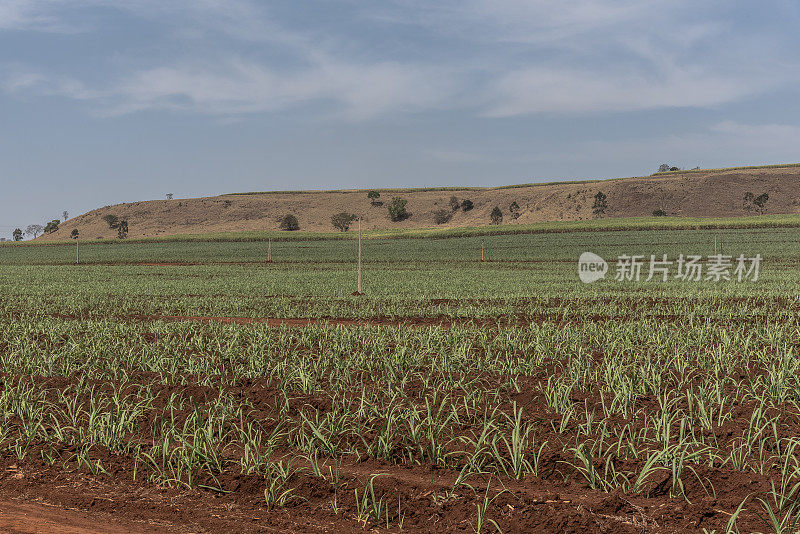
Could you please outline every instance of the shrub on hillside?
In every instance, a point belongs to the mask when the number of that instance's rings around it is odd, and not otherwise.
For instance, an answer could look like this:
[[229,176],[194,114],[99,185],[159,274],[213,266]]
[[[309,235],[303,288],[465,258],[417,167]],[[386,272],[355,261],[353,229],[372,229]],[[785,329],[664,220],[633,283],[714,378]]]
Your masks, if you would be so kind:
[[502,223],[503,217],[502,212],[498,206],[495,206],[492,211],[490,215],[490,220],[492,225],[498,225]]
[[341,212],[336,214],[331,217],[331,222],[333,226],[337,229],[342,232],[347,232],[349,229],[352,222],[358,219],[357,215],[345,212]]
[[372,190],[370,191],[369,191],[367,196],[370,200],[371,204],[374,206],[378,206],[382,205],[382,202],[378,200],[380,198],[380,194],[378,191]]
[[56,220],[52,220],[46,224],[44,228],[44,232],[49,233],[53,233],[58,230],[59,225],[60,223],[60,219],[54,219]]
[[298,220],[295,215],[290,214],[286,214],[281,220],[279,226],[281,230],[286,231],[295,231],[300,229]]
[[436,224],[445,224],[451,220],[453,215],[452,211],[445,209],[441,209],[434,212],[434,220]]
[[118,232],[117,237],[120,239],[124,239],[127,237],[128,233],[128,224],[126,220],[120,220],[117,226],[117,230]]
[[749,191],[745,193],[743,203],[745,210],[750,211],[754,208],[753,203],[755,196],[751,191],[750,193]]
[[118,216],[112,214],[108,214],[102,217],[102,218],[108,225],[110,229],[114,229],[118,228],[119,220]]
[[390,219],[394,222],[402,221],[406,219],[411,215],[406,211],[407,200],[399,197],[394,197],[388,207],[388,211]]
[[461,206],[461,202],[459,200],[456,196],[451,196],[449,202],[449,204],[453,212],[457,211]]
[[766,206],[769,196],[766,192],[753,199],[753,203],[758,209],[761,215],[766,211]]
[[592,208],[593,213],[597,218],[604,214],[608,206],[607,201],[607,197],[602,191],[598,191],[598,192],[594,197],[594,202]]

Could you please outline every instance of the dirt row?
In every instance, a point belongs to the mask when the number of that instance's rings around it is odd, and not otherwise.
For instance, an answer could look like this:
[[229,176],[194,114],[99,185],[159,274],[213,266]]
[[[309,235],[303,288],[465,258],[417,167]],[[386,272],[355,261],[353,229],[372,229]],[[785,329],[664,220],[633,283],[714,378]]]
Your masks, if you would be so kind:
[[[283,508],[268,510],[260,499],[263,489],[253,476],[225,482],[229,495],[199,489],[183,490],[129,483],[131,466],[117,465],[115,476],[93,476],[85,473],[28,464],[21,466],[0,461],[0,531],[36,534],[47,532],[127,534],[137,532],[147,533],[310,532],[365,532],[351,512],[337,515],[331,510],[324,481],[307,474],[295,481],[298,498]],[[730,518],[729,504],[708,496],[691,504],[683,500],[661,497],[646,499],[617,492],[603,493],[573,482],[547,481],[530,477],[518,482],[504,480],[502,484],[493,483],[489,493],[493,498],[486,514],[503,525],[503,532],[590,533],[682,532],[719,529]],[[375,490],[403,498],[404,530],[412,532],[472,532],[476,523],[476,507],[482,503],[486,486],[478,483],[472,488],[463,487],[449,495],[456,475],[431,466],[405,467],[373,461],[335,464],[349,489],[339,495],[341,507],[353,500],[353,488],[362,488],[376,473]],[[753,487],[754,481],[743,475],[727,479],[731,487],[745,491]],[[398,532],[395,511],[389,530],[374,525],[366,530],[377,532]]]
[[[277,327],[340,326],[350,327],[379,326],[433,327],[450,328],[454,326],[499,327],[527,327],[533,324],[553,323],[558,325],[614,321],[615,323],[640,321],[647,317],[637,316],[620,317],[596,314],[588,314],[579,318],[572,317],[566,318],[561,315],[533,315],[461,318],[443,315],[429,317],[399,316],[394,317],[380,316],[360,318],[327,317],[293,318],[261,317],[193,316],[167,315],[131,315],[129,319],[139,321],[193,322],[239,324],[264,324]],[[797,319],[788,317],[780,320],[770,317],[756,315],[744,317],[724,317],[724,322],[730,324],[762,324],[766,322],[790,322]],[[688,316],[675,314],[651,315],[659,321],[680,323],[689,320],[696,322],[710,321],[715,322],[720,319],[712,316]]]
[[56,532],[67,534],[133,534],[139,532],[157,532],[144,524],[126,524],[116,521],[111,515],[101,516],[46,503],[40,503],[0,500],[0,532],[23,534],[44,534]]
[[[264,476],[241,474],[235,467],[199,483],[218,490],[160,486],[147,482],[130,457],[94,448],[91,456],[101,461],[108,474],[92,475],[74,462],[75,444],[61,447],[61,458],[50,466],[41,459],[50,448],[43,444],[35,446],[22,463],[5,454],[0,457],[0,516],[0,531],[31,533],[46,532],[110,532],[115,534],[126,532],[364,532],[363,526],[356,520],[354,490],[362,491],[375,474],[375,490],[388,496],[395,507],[401,498],[405,532],[472,532],[475,525],[477,508],[490,496],[487,516],[501,523],[504,532],[588,533],[683,532],[723,530],[734,509],[747,497],[768,491],[770,478],[751,472],[741,472],[728,467],[696,466],[693,474],[684,477],[688,499],[669,496],[670,473],[660,472],[649,483],[648,495],[593,490],[569,465],[573,459],[556,450],[542,458],[539,476],[527,475],[519,481],[510,478],[490,479],[477,475],[454,489],[458,471],[429,464],[406,464],[346,456],[336,460],[319,456],[322,478],[306,470],[292,476],[290,484],[298,497],[281,508],[268,509],[264,500]],[[220,392],[214,387],[157,384],[156,376],[135,375],[121,393],[127,395],[136,391],[135,384],[151,384],[158,392],[152,415],[162,412],[172,394],[201,403],[211,402]],[[252,405],[251,420],[262,421],[275,414],[278,391],[264,379],[249,379],[225,391]],[[564,438],[550,428],[559,418],[549,413],[538,396],[530,394],[535,378],[523,382],[524,391],[512,399],[526,409],[526,417],[540,422],[539,442],[557,443]],[[310,405],[325,412],[330,409],[330,398],[323,394],[308,395],[294,394],[289,405],[292,416]],[[733,419],[718,431],[718,435],[740,436],[753,406],[737,406]],[[63,377],[32,379],[40,388],[63,390],[76,379]],[[763,530],[765,526],[751,513],[742,516],[741,531]],[[572,401],[597,406],[597,393],[586,393]],[[619,466],[636,472],[642,462],[622,461]],[[146,442],[154,439],[145,426],[135,439]],[[337,473],[337,490],[325,476],[329,468]],[[390,532],[398,531],[397,513],[393,507]],[[298,458],[297,451],[281,449],[278,456]],[[113,388],[113,382],[96,382],[97,391]],[[657,406],[656,398],[641,399],[642,404]],[[373,524],[367,531],[383,532],[388,530]],[[335,497],[341,510],[331,509]],[[189,413],[175,412],[178,421]],[[715,488],[713,494],[706,491],[708,482]]]
[[[456,317],[442,314],[431,316],[375,316],[355,318],[351,317],[259,317],[163,315],[133,314],[112,317],[121,321],[152,322],[156,321],[214,323],[245,325],[261,324],[274,327],[299,328],[313,326],[376,327],[415,327],[420,328],[435,327],[447,329],[457,326],[470,326],[483,328],[526,327],[548,323],[556,325],[577,325],[589,323],[604,323],[608,322],[621,323],[637,322],[648,318],[667,323],[687,323],[694,324],[707,322],[716,323],[752,325],[793,323],[799,320],[796,316],[775,317],[763,315],[752,315],[739,317],[703,315],[662,314],[615,316],[600,314],[588,314],[578,317],[559,314],[523,315],[507,315],[480,317]],[[106,317],[86,314],[70,314],[54,313],[51,317],[66,320],[100,320]]]

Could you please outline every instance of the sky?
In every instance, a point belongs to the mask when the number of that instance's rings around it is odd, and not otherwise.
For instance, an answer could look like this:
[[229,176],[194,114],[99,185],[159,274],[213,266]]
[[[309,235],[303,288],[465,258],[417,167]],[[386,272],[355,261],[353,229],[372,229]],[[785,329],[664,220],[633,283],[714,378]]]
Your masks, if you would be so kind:
[[795,0],[323,0],[0,0],[0,238],[17,228],[122,202],[163,198],[169,192],[177,198],[250,191],[415,186],[486,186],[568,179],[647,175],[664,162],[686,168],[800,162],[800,4]]

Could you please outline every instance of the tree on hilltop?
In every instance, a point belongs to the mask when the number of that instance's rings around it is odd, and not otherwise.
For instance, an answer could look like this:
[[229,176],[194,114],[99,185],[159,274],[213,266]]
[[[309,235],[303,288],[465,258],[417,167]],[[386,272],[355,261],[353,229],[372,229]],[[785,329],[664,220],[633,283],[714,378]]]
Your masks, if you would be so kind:
[[32,224],[27,227],[25,231],[25,235],[31,236],[35,239],[39,234],[43,233],[44,229],[43,225],[36,224]]
[[60,219],[54,219],[47,223],[44,228],[44,232],[51,234],[58,230],[60,222]]

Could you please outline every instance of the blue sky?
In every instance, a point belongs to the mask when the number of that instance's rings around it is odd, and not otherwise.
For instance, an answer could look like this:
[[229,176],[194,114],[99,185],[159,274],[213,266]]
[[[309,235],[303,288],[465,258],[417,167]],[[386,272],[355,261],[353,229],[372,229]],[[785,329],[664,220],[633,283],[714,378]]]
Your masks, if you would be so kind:
[[642,175],[667,162],[687,168],[800,161],[800,8],[797,1],[597,0],[266,0],[0,0],[0,235],[59,216],[64,209],[75,215],[100,206],[135,200],[279,189],[449,185],[493,185],[572,178]]

